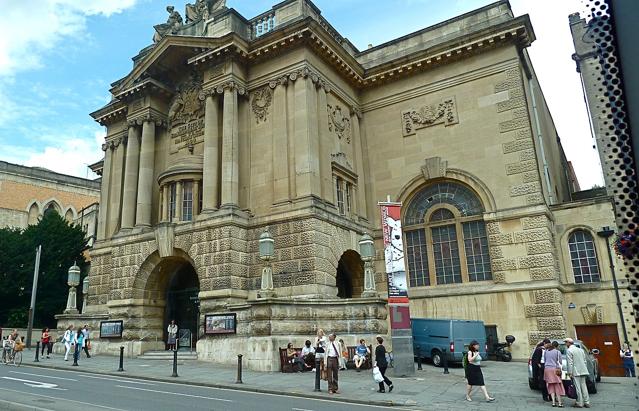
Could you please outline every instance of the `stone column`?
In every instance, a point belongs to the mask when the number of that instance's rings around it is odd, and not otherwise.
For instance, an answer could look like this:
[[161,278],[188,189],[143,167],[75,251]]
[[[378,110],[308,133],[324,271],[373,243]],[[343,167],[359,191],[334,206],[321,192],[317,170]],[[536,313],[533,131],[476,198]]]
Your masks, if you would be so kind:
[[221,206],[225,207],[238,208],[239,190],[239,165],[238,104],[237,90],[233,85],[224,87],[223,118],[222,145],[222,177]]
[[202,193],[202,213],[216,210],[219,203],[219,178],[220,174],[219,169],[219,141],[218,118],[218,99],[216,94],[212,90],[212,94],[207,95],[205,101],[204,146],[203,176]]
[[273,129],[272,135],[273,171],[273,200],[274,204],[286,202],[289,200],[289,180],[288,176],[289,170],[289,162],[287,145],[288,141],[287,116],[286,78],[283,78],[276,86],[274,90],[273,103],[273,121],[272,125]]
[[356,206],[357,214],[365,218],[368,218],[366,210],[366,200],[365,181],[364,162],[363,160],[364,154],[362,146],[360,130],[360,120],[362,113],[354,109],[351,112],[352,137],[354,158],[354,165],[358,178],[356,183],[357,187],[353,193],[353,202]]
[[176,184],[176,195],[175,208],[176,206],[175,215],[175,220],[179,222],[180,221],[182,221],[183,201],[183,182],[181,181],[177,181]]
[[295,83],[295,109],[294,113],[295,123],[295,165],[297,193],[298,197],[318,196],[320,192],[319,160],[318,156],[319,152],[319,144],[317,110],[317,99],[315,87],[310,77],[298,77]]
[[99,213],[98,216],[97,240],[102,240],[106,238],[106,228],[108,220],[108,209],[110,180],[112,153],[111,142],[107,142],[102,145],[102,149],[105,153],[102,172]]
[[162,212],[161,221],[165,222],[169,221],[169,205],[170,199],[169,184],[164,184],[161,189],[162,191]]
[[199,214],[200,214],[199,204],[200,188],[200,184],[201,184],[200,180],[194,180],[193,183],[193,190],[192,194],[193,198],[192,197],[193,210],[192,212],[193,216],[193,220],[195,220],[195,217]]
[[122,220],[121,227],[124,229],[129,229],[133,227],[135,222],[136,201],[139,165],[140,144],[139,141],[139,127],[134,123],[130,123],[128,131],[127,146],[125,165],[124,184],[123,203]]
[[321,195],[324,200],[330,201],[332,194],[331,183],[332,179],[331,158],[331,154],[334,147],[332,136],[328,127],[327,95],[326,89],[321,85],[319,85],[318,92],[318,101],[319,135],[319,170],[321,181]]
[[120,222],[122,207],[121,200],[122,196],[123,170],[124,164],[124,150],[125,150],[122,138],[118,138],[113,145],[114,149],[113,158],[112,171],[110,183],[110,193],[108,205],[109,211],[109,222],[107,232],[107,236],[111,235],[120,228]]
[[154,184],[153,180],[154,170],[155,138],[155,122],[150,119],[145,119],[143,123],[140,152],[137,200],[136,219],[136,226],[151,226],[152,196]]

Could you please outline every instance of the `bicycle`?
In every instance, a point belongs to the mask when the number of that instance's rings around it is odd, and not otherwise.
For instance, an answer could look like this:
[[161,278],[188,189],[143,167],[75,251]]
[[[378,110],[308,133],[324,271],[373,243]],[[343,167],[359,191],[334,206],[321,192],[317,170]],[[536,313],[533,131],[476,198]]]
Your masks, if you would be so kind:
[[14,349],[15,344],[12,344],[8,341],[3,341],[2,354],[2,363],[6,365],[11,364],[17,367],[21,365],[22,361],[22,349],[16,350]]

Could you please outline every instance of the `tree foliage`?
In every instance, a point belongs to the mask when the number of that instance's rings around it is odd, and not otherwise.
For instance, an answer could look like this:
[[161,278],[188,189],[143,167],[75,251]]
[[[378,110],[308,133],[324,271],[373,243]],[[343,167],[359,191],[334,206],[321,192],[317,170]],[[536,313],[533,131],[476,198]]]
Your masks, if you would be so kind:
[[68,268],[76,262],[84,275],[88,270],[88,265],[83,256],[86,246],[85,234],[79,226],[70,224],[54,211],[48,211],[38,223],[23,230],[5,228],[0,230],[0,302],[0,326],[9,327],[26,327],[30,302],[37,245],[42,245],[36,303],[34,314],[34,326],[39,327],[55,327],[55,320],[54,316],[64,311],[68,294],[67,277]]

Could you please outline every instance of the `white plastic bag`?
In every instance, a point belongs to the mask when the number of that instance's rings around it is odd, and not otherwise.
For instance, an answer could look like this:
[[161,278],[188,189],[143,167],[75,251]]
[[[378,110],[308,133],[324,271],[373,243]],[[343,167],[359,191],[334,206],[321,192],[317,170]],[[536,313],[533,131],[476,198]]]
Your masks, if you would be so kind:
[[383,382],[384,380],[384,378],[381,373],[378,367],[376,365],[373,369],[373,377],[375,382],[378,383]]

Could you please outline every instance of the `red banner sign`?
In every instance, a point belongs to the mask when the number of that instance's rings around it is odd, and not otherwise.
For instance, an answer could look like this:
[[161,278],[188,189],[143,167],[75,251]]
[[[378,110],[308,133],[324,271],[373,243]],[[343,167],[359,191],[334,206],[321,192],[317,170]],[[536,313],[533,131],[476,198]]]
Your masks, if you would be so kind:
[[385,264],[388,282],[388,300],[389,304],[409,304],[406,270],[405,267],[403,241],[403,235],[400,216],[401,208],[401,204],[395,203],[380,203],[381,211],[384,248]]

